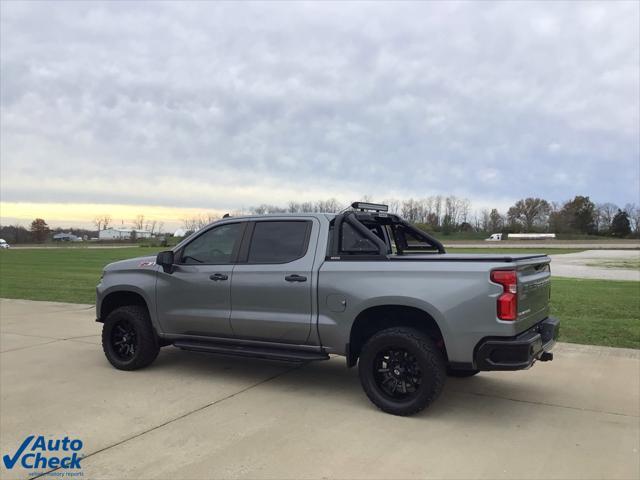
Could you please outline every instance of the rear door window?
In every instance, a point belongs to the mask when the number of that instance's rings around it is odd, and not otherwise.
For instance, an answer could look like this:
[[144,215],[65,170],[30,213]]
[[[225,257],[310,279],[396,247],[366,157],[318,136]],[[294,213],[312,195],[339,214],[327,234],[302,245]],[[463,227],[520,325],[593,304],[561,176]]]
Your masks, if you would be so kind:
[[311,221],[258,221],[255,225],[248,254],[248,263],[258,263],[262,264],[269,263],[287,263],[303,257],[307,252],[311,227]]

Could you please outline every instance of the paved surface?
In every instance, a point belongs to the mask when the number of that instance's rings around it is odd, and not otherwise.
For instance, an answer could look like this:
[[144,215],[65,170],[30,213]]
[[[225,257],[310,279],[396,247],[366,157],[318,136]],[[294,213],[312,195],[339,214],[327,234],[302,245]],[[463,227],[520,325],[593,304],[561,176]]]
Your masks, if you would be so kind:
[[[437,403],[417,417],[401,418],[381,413],[370,404],[359,386],[356,370],[347,370],[341,358],[299,367],[247,359],[226,358],[165,348],[151,368],[135,372],[120,372],[108,366],[99,346],[99,325],[94,323],[91,306],[10,300],[0,300],[0,447],[3,454],[13,454],[27,434],[66,435],[82,438],[86,457],[81,461],[85,478],[125,479],[144,478],[249,478],[254,479],[347,478],[581,478],[638,478],[640,474],[640,360],[639,351],[559,344],[554,362],[540,364],[525,372],[484,373],[469,379],[450,379]],[[26,478],[29,472],[2,467],[0,478]]]
[[640,258],[640,251],[610,250],[587,250],[583,252],[568,254],[549,255],[552,259],[551,270],[553,276],[600,279],[615,280],[627,280],[640,281],[640,270],[634,269],[612,268],[606,266],[607,264],[614,265],[618,262],[625,261],[633,261],[637,262]]

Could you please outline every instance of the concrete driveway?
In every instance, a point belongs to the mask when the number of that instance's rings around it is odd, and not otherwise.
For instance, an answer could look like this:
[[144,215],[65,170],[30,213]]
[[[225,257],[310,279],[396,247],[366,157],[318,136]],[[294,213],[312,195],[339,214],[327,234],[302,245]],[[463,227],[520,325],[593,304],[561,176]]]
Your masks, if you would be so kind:
[[636,265],[640,258],[640,250],[586,250],[586,251],[569,254],[560,254],[550,255],[552,260],[551,271],[553,276],[613,280],[619,280],[640,281],[640,272],[637,268],[616,268],[625,263]]
[[[639,351],[560,344],[555,359],[525,372],[481,374],[471,379],[450,379],[438,402],[420,415],[404,419],[379,412],[367,399],[359,386],[356,369],[346,370],[343,358],[300,366],[185,352],[166,347],[152,367],[136,372],[122,372],[109,367],[99,345],[99,328],[91,306],[10,300],[0,300],[0,445],[3,455],[13,455],[28,434],[80,438],[84,443],[82,465],[83,478],[249,478],[253,479],[348,478],[620,478],[637,479],[640,475],[640,358]],[[28,478],[30,471],[15,467],[8,471],[3,463],[1,478]]]

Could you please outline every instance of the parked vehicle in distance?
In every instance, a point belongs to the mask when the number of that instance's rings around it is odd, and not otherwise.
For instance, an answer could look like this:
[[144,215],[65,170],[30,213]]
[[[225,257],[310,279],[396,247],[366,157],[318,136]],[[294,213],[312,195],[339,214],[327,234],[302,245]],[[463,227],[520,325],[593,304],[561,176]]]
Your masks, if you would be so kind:
[[501,241],[502,239],[502,233],[493,233],[495,234],[491,234],[490,237],[486,238],[485,241]]
[[135,370],[153,362],[162,346],[171,345],[186,350],[296,362],[329,359],[330,355],[344,355],[348,367],[358,366],[361,385],[372,402],[385,412],[400,415],[414,414],[433,402],[442,390],[447,376],[468,377],[482,371],[527,369],[537,361],[550,361],[560,322],[549,316],[550,278],[549,257],[542,254],[448,254],[439,241],[388,211],[384,205],[356,202],[352,210],[336,214],[290,214],[223,218],[187,238],[174,248],[157,255],[116,262],[107,266],[97,287],[96,320],[103,323],[102,344],[108,361],[119,370]]
[[77,236],[74,234],[65,232],[61,232],[61,233],[54,234],[52,238],[54,242],[82,242],[83,240],[82,238]]
[[4,239],[0,239],[0,249],[9,249],[10,247],[10,246]]

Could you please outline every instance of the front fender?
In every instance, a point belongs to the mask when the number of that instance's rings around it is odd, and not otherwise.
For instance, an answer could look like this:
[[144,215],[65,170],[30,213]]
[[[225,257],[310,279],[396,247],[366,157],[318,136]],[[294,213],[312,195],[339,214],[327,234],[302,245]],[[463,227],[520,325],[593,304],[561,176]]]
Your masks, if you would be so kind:
[[106,298],[113,294],[124,293],[133,293],[139,295],[144,301],[147,307],[152,324],[156,331],[161,334],[162,332],[157,318],[156,301],[156,280],[157,272],[154,270],[146,270],[142,271],[130,272],[107,273],[103,278],[96,288],[96,316],[99,321],[104,321],[101,317],[102,306]]

